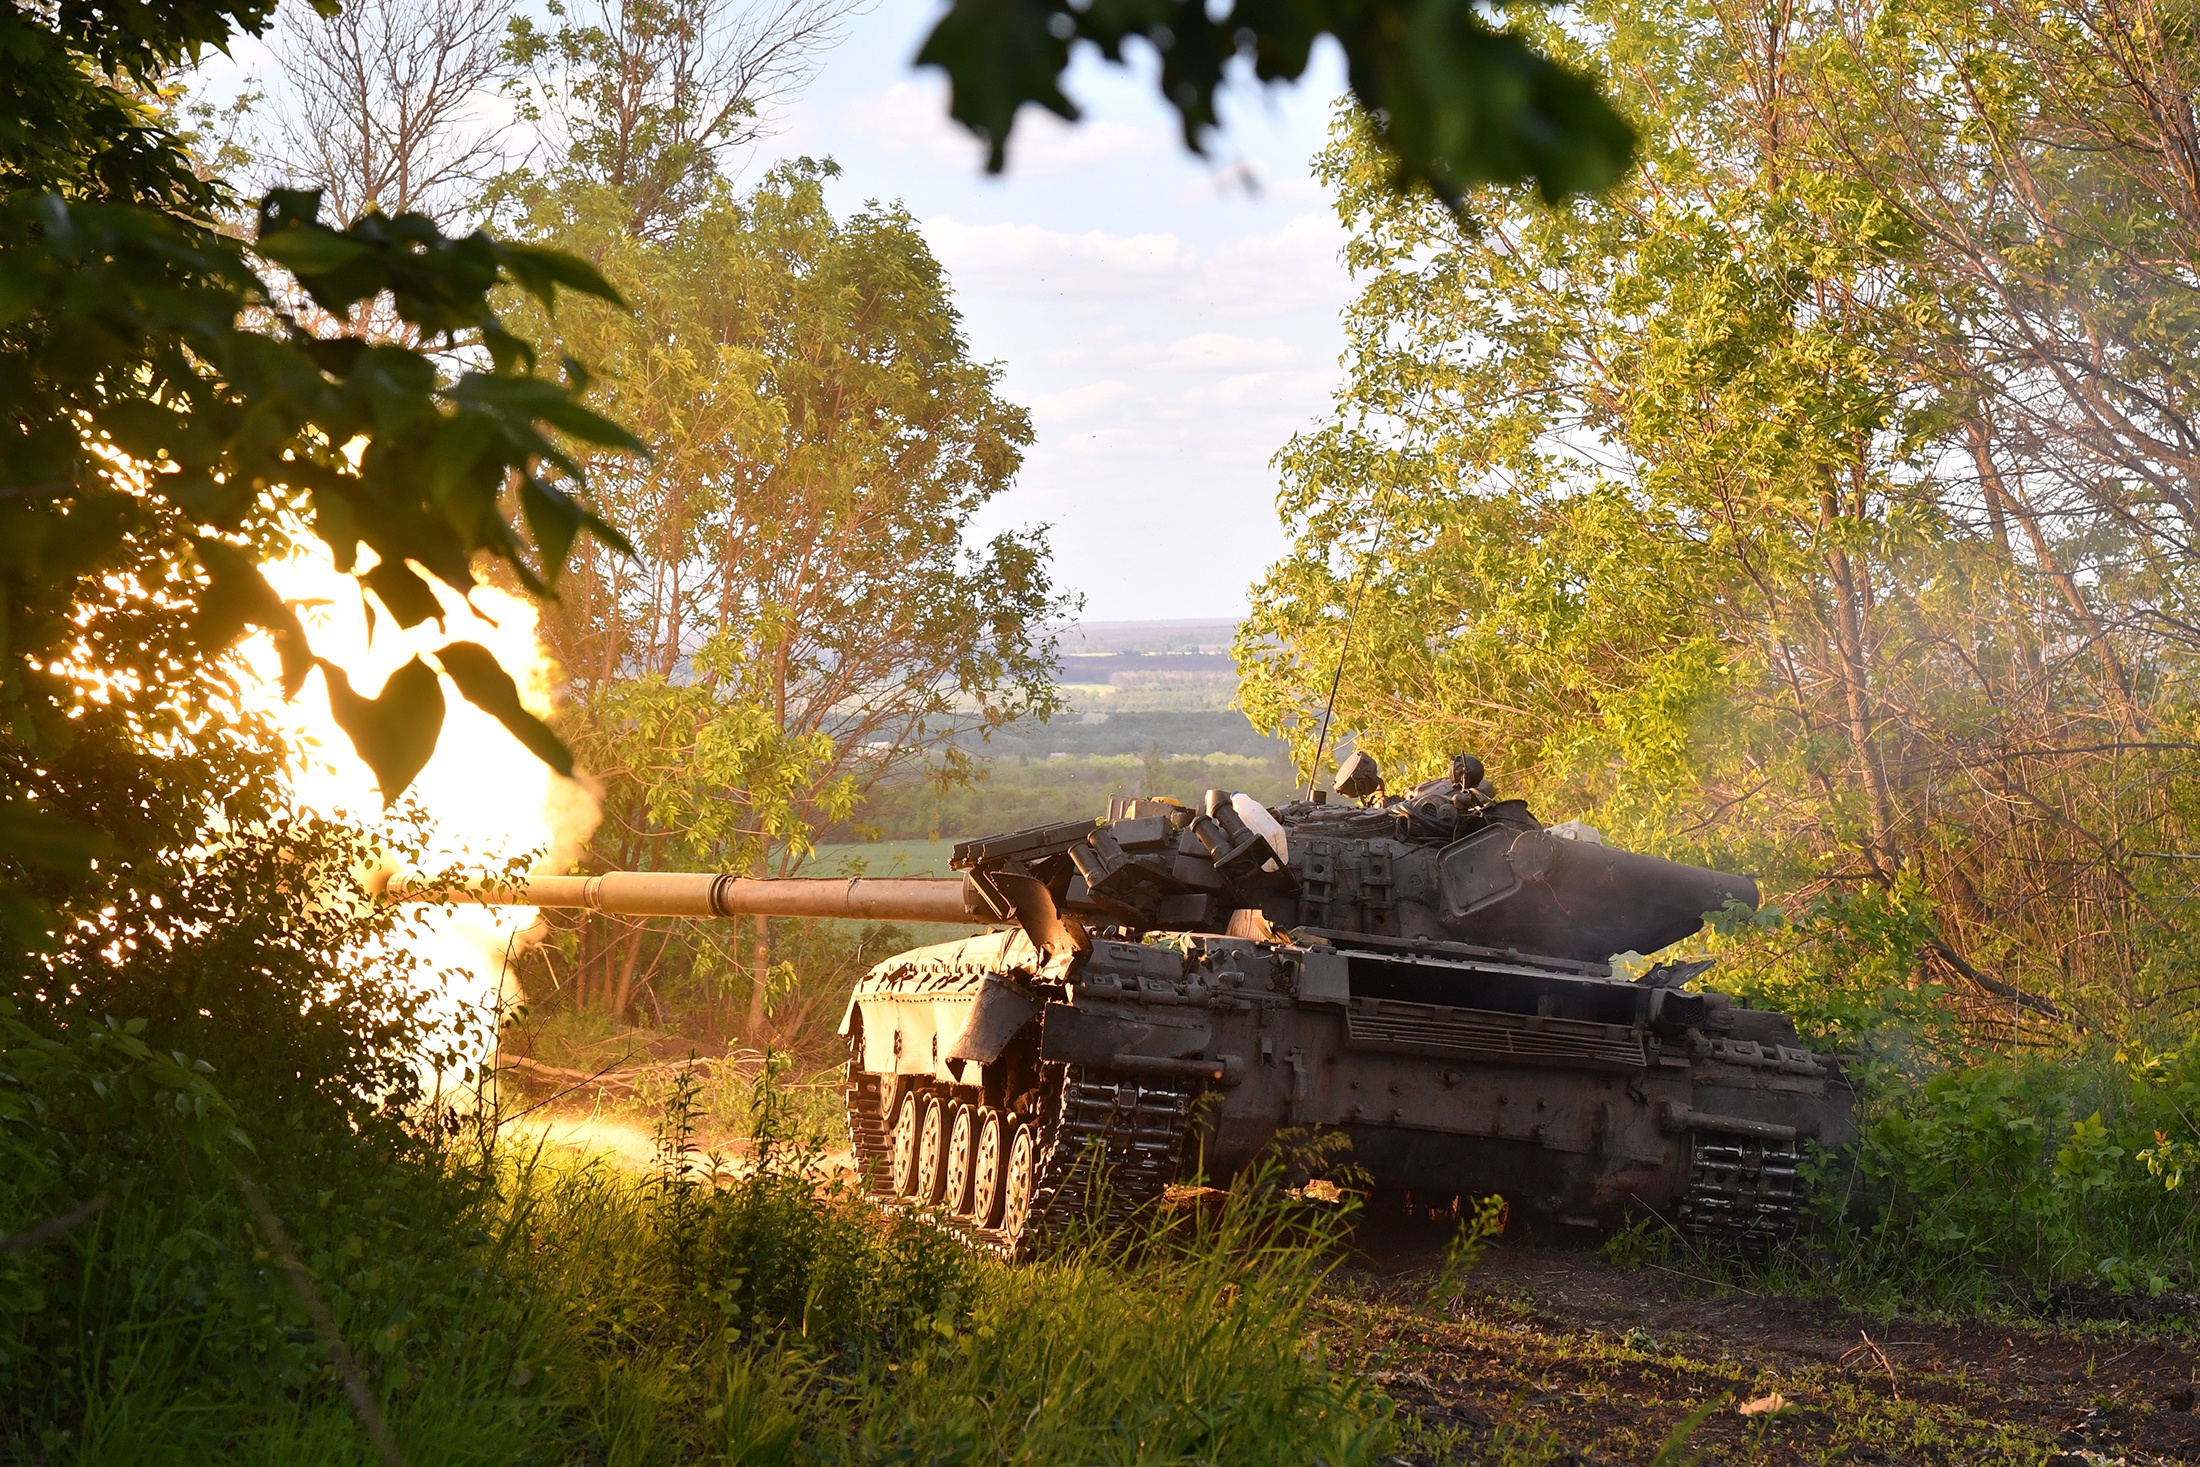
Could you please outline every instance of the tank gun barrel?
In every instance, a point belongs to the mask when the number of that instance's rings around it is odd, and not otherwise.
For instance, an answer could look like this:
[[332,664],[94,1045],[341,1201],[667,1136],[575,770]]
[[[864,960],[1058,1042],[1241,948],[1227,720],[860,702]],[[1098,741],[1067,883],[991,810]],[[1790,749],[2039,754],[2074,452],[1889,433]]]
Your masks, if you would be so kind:
[[732,917],[745,915],[980,924],[997,921],[962,878],[759,878],[707,873],[613,872],[595,876],[547,876],[473,882],[451,890],[404,878],[391,881],[386,895],[392,901],[431,904],[446,902],[581,909],[636,916]]

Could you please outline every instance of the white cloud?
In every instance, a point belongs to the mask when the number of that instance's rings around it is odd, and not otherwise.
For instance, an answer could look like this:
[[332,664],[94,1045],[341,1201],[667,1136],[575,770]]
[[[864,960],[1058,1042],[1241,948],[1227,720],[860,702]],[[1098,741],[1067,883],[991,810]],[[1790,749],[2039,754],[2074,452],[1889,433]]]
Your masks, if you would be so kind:
[[954,277],[958,291],[982,291],[1077,303],[1106,317],[1135,302],[1222,314],[1238,320],[1317,310],[1333,314],[1344,300],[1346,283],[1338,255],[1344,236],[1330,216],[1309,210],[1272,231],[1239,235],[1200,249],[1173,232],[1112,233],[1098,230],[1070,233],[1024,223],[967,224],[945,214],[924,221],[923,228],[934,249]]
[[1256,339],[1219,331],[1207,331],[1180,338],[1170,343],[1159,357],[1160,364],[1179,369],[1209,371],[1249,368],[1269,369],[1295,362],[1300,358],[1299,348],[1275,335]]
[[1102,286],[1112,295],[1135,282],[1143,294],[1180,278],[1195,264],[1198,254],[1173,233],[1116,234],[1095,230],[1073,235],[1032,224],[1002,223],[971,225],[945,215],[924,221],[923,228],[936,253],[958,277],[971,276],[971,286],[988,291],[1058,297],[1068,289],[1088,290]]
[[1223,584],[1249,582],[1281,547],[1271,457],[1325,411],[1337,377],[1337,312],[1351,288],[1338,256],[1340,236],[1327,211],[1307,210],[1260,230],[1190,237],[1174,229],[1070,231],[1026,221],[970,222],[941,211],[922,226],[950,273],[974,343],[1006,365],[1006,393],[1032,406],[1036,439],[1001,518],[1051,522],[1057,566],[1066,582],[1087,588],[1110,615],[1172,615],[1176,596],[1209,596],[1212,588],[1124,567],[1124,539],[1198,546]]
[[[835,118],[847,137],[885,154],[968,175],[982,167],[985,152],[976,140],[949,117],[947,87],[942,79],[915,79],[849,99],[839,107]],[[1073,125],[1040,108],[1027,106],[1020,111],[1010,138],[1007,175],[1014,180],[1059,177],[1128,160],[1152,157],[1170,150],[1173,140],[1165,129],[1098,117]]]
[[1043,431],[1050,426],[1071,426],[1097,415],[1129,394],[1130,388],[1121,380],[1107,379],[1066,390],[1037,396],[1030,404],[1033,418]]
[[982,164],[983,154],[977,141],[947,117],[945,86],[926,82],[902,80],[880,91],[855,96],[841,103],[833,115],[841,131],[864,148],[902,160],[917,160],[938,167],[969,171]]

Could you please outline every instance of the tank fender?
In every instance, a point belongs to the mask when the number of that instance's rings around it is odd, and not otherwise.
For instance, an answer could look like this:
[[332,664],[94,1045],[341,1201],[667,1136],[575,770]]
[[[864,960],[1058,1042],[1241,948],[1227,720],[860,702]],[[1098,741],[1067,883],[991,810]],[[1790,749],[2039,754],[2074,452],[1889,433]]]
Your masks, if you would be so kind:
[[965,1062],[995,1063],[1014,1036],[1040,1012],[1039,1001],[1021,988],[997,979],[988,979],[971,1005],[962,1033],[945,1048],[944,1059],[953,1067]]
[[875,1017],[868,1007],[885,996],[906,993],[922,995],[937,991],[955,993],[957,984],[996,974],[1018,977],[1027,974],[1051,975],[1059,967],[1040,959],[1021,930],[1009,929],[911,950],[877,964],[861,980],[845,1006],[838,1030],[842,1038],[850,1037],[859,1014],[868,1022]]
[[1041,1057],[1046,1061],[1106,1065],[1124,1055],[1158,1058],[1173,1058],[1196,1055],[1212,1043],[1212,1030],[1205,1022],[1178,1024],[1100,1014],[1063,1003],[1048,1003],[1041,1011]]
[[945,1080],[959,1080],[966,1064],[996,1062],[1016,1033],[1038,1013],[1038,1002],[1008,980],[989,976],[981,981],[975,992],[909,993],[888,990],[858,993],[850,1009],[861,1017],[864,1040],[864,1068],[876,1073],[932,1073]]

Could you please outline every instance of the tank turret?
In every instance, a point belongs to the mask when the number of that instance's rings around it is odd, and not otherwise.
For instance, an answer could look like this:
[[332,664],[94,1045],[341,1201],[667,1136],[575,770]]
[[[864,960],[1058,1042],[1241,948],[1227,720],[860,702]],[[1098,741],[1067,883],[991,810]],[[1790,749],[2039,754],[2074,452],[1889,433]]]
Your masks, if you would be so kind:
[[1794,1231],[1805,1148],[1850,1140],[1850,1090],[1837,1063],[1808,1052],[1788,1018],[1688,987],[1710,964],[1666,960],[1621,977],[1614,956],[1654,953],[1700,930],[1707,913],[1760,900],[1754,880],[1611,848],[1578,821],[1546,828],[1520,800],[1499,798],[1479,760],[1461,755],[1447,775],[1388,798],[1373,758],[1355,753],[1339,770],[1334,793],[1266,807],[1246,795],[1210,790],[1196,807],[1157,797],[1113,801],[1107,815],[961,842],[950,860],[960,878],[764,879],[696,873],[616,873],[483,884],[458,892],[393,882],[396,900],[462,900],[702,918],[747,915],[966,923],[993,931],[889,957],[860,981],[845,1010],[850,1141],[873,1188],[1008,1252],[1021,1252],[1092,1214],[1132,1221],[1192,1164],[1221,1177],[1248,1164],[1286,1129],[1343,1133],[1361,1177],[1425,1200],[1492,1191],[1557,1225],[1604,1228],[1647,1210],[1701,1239],[1760,1247]]
[[[1295,930],[1349,944],[1360,937],[1464,945],[1600,964],[1621,952],[1654,952],[1697,932],[1707,914],[1734,902],[1753,910],[1760,898],[1754,880],[1606,847],[1596,832],[1575,822],[1546,829],[1522,801],[1496,799],[1471,755],[1448,777],[1430,781],[1397,798],[1353,804],[1306,800],[1267,810],[1244,796],[1209,790],[1198,811],[1168,799],[1117,800],[1107,820],[1053,826],[962,843],[951,858],[996,911],[1007,911],[997,887],[1001,874],[1029,875],[1046,885],[1061,913],[1085,923],[1128,931],[1208,931]],[[1339,776],[1339,787],[1381,788],[1372,758],[1356,753]]]

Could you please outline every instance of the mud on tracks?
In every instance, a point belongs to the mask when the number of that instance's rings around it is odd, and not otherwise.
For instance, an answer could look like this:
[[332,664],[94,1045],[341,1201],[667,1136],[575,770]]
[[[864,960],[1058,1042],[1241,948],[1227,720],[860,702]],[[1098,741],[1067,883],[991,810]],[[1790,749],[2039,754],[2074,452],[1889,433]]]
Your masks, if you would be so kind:
[[[1954,1323],[1868,1317],[1822,1301],[1761,1296],[1671,1271],[1615,1266],[1593,1249],[1508,1244],[1487,1252],[1450,1306],[1429,1304],[1440,1239],[1387,1237],[1364,1229],[1361,1255],[1336,1276],[1325,1302],[1325,1339],[1336,1357],[1371,1375],[1396,1399],[1408,1424],[1408,1464],[1647,1464],[1672,1428],[1698,1406],[1720,1401],[1690,1443],[1711,1463],[2055,1464],[2059,1467],[2200,1462],[2200,1414],[2194,1411],[2200,1320],[2152,1318],[2146,1325]],[[1784,1414],[1741,1417],[1736,1407],[1777,1393],[1791,1405]]]

